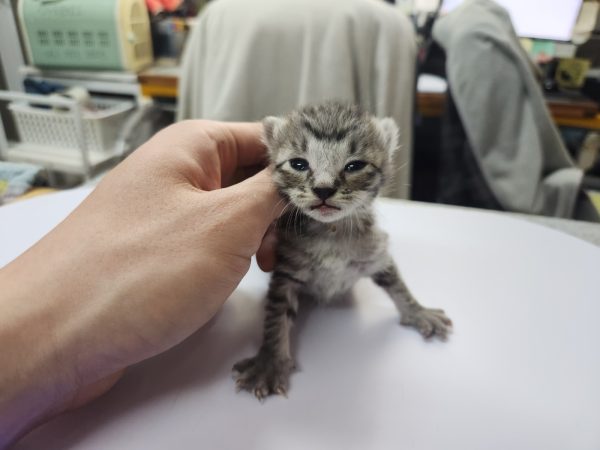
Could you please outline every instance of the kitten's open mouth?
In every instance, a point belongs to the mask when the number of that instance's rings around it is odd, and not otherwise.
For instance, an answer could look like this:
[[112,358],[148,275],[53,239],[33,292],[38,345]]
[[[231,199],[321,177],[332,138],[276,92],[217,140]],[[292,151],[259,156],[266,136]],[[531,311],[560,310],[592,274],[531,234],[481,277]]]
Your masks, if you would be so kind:
[[311,210],[315,210],[317,209],[321,212],[323,213],[332,212],[335,210],[341,210],[341,208],[323,202],[323,203],[318,204],[310,207]]

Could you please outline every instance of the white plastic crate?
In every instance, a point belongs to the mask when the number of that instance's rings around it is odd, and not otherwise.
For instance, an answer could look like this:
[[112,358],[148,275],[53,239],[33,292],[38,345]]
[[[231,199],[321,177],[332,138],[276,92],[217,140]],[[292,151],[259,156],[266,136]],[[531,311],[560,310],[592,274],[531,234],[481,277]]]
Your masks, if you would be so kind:
[[[27,102],[11,102],[8,107],[14,117],[19,135],[22,142],[44,146],[54,150],[60,149],[65,152],[75,152],[80,153],[81,149],[77,137],[76,119],[72,112],[54,108],[44,108],[33,106]],[[134,103],[129,101],[102,99],[93,99],[91,103],[92,111],[82,107],[83,136],[88,151],[110,153],[114,148],[122,125],[134,108]]]

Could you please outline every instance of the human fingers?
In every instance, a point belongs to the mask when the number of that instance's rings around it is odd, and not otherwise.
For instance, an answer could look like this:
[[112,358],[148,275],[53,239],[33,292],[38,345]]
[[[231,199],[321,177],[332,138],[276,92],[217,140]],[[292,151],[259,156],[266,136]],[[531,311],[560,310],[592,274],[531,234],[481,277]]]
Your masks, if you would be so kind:
[[264,167],[267,163],[266,149],[262,141],[263,128],[261,123],[244,123],[222,122],[203,120],[188,120],[170,126],[158,133],[146,146],[151,147],[163,164],[170,161],[165,161],[165,155],[174,156],[176,161],[175,170],[188,179],[196,186],[204,190],[210,190],[223,186],[227,186],[240,179],[239,174],[251,172],[255,167]]
[[243,181],[248,178],[252,177],[265,168],[265,165],[255,166],[238,167],[229,181],[229,183],[223,186],[223,188]]
[[256,255],[257,262],[261,270],[268,273],[274,269],[276,258],[275,250],[277,242],[277,237],[274,225],[271,225],[264,236]]
[[229,236],[229,244],[239,246],[238,250],[248,257],[252,256],[258,251],[262,240],[270,225],[281,213],[286,203],[280,197],[272,180],[271,170],[267,168],[240,183],[218,191],[219,204],[228,211],[228,223],[227,232]]
[[284,208],[284,202],[279,195],[272,179],[271,169],[265,168],[253,176],[241,182],[224,189],[231,195],[237,198],[239,208],[248,213],[248,219],[259,222],[263,225],[265,231],[272,222],[278,218]]
[[261,123],[241,123],[212,122],[204,124],[208,136],[214,143],[213,147],[217,152],[220,162],[222,185],[227,186],[234,183],[240,179],[240,174],[255,174],[257,167],[266,166],[268,162],[265,145],[262,140],[263,127]]

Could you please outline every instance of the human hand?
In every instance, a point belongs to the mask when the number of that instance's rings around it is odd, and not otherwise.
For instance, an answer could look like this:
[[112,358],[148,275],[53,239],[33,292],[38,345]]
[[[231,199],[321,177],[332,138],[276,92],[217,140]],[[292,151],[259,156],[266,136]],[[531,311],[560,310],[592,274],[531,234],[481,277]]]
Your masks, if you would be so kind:
[[[7,425],[0,420],[0,433],[26,422],[25,427],[67,408],[81,404],[112,386],[122,369],[174,346],[193,333],[212,317],[236,287],[249,268],[251,257],[259,251],[258,261],[264,269],[273,265],[272,252],[265,245],[258,251],[267,229],[283,208],[267,169],[240,183],[227,187],[234,179],[236,171],[261,164],[264,160],[261,124],[230,124],[190,120],[167,128],[141,147],[110,173],[78,208],[63,222],[33,247],[0,271],[0,284],[10,295],[0,303],[5,321],[0,316],[0,344],[10,343],[9,366],[19,367],[23,394],[32,401],[26,386],[33,384],[44,405],[28,405]],[[4,417],[7,400],[0,395],[0,417]]]

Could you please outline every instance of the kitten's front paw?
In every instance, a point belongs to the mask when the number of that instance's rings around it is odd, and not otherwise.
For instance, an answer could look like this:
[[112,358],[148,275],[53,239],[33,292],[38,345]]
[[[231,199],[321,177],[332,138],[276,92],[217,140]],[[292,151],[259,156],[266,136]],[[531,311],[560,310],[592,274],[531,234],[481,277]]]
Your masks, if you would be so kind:
[[260,353],[254,357],[245,359],[237,363],[233,366],[234,377],[236,380],[236,386],[238,391],[242,389],[252,393],[260,400],[262,400],[269,395],[274,394],[281,395],[287,397],[287,393],[289,378],[295,367],[294,362],[288,358],[276,358],[272,356],[265,355]]
[[432,338],[436,336],[442,340],[447,340],[448,334],[451,332],[452,324],[451,320],[446,316],[443,310],[439,309],[432,309],[424,308],[417,311],[402,314],[400,324],[416,328],[426,339]]

